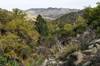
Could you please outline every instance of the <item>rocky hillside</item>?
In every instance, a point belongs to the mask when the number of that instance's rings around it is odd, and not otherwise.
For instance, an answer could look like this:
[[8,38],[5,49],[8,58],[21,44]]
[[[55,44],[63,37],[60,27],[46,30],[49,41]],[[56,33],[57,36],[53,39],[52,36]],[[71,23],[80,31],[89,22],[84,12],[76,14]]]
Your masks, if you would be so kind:
[[[84,9],[84,12],[80,11],[76,12],[72,12],[63,16],[59,16],[58,21],[61,21],[59,22],[49,22],[46,20],[45,20],[43,15],[34,16],[30,13],[26,14],[23,10],[17,9],[17,8],[10,11],[4,9],[0,9],[0,66],[100,66],[100,4],[96,5],[98,6],[92,8],[90,7]],[[53,9],[50,14],[53,13],[55,9]],[[58,13],[57,10],[54,14]]]
[[64,8],[53,8],[49,7],[51,8],[33,8],[26,10],[26,13],[30,13],[34,16],[36,16],[40,14],[41,15],[45,18],[48,19],[52,19],[52,20],[57,18],[65,14],[67,14],[71,12],[75,12],[80,11],[78,9],[74,9]]

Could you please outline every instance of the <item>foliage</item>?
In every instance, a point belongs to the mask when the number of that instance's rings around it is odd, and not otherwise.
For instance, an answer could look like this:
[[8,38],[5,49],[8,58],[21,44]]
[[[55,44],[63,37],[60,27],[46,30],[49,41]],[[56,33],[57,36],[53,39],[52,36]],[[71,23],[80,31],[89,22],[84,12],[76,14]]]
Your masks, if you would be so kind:
[[0,9],[0,23],[5,23],[12,20],[12,17],[11,12],[4,9]]
[[[90,44],[90,42],[96,38],[100,37],[100,4],[97,5],[97,6],[93,8],[89,7],[83,10],[84,14],[82,17],[79,11],[77,14],[76,12],[72,13],[70,13],[67,15],[62,16],[57,22],[52,21],[50,22],[49,20],[49,22],[44,19],[43,19],[41,15],[38,15],[36,21],[31,20],[27,20],[25,12],[21,10],[16,8],[11,11],[3,10],[5,9],[0,9],[0,66],[22,66],[20,65],[29,66],[41,66],[46,58],[47,59],[48,59],[52,57],[58,61],[65,61],[69,60],[66,58],[68,57],[74,52],[80,50],[82,51],[87,50]],[[71,63],[72,58],[69,63]]]
[[86,30],[87,26],[87,24],[84,18],[80,16],[78,16],[76,23],[74,26],[74,29],[75,33],[82,33]]
[[20,31],[24,32],[34,40],[37,40],[39,35],[37,31],[35,29],[34,25],[31,25],[33,24],[22,19],[15,19],[13,20],[12,21],[7,23],[5,27],[7,30],[20,32]]
[[12,14],[14,18],[22,18],[23,19],[26,14],[24,13],[25,12],[17,8],[13,9],[13,10]]
[[[51,50],[54,54],[55,57],[59,59],[66,59],[67,56],[75,51],[79,50],[80,48],[81,47],[77,44],[69,44],[65,46],[60,48],[59,46],[54,46],[52,50],[51,48]],[[62,56],[62,54],[63,54],[63,55]]]
[[[13,12],[7,12],[7,16],[9,17],[8,15],[9,13],[12,17],[13,16],[12,20],[9,21],[7,18],[8,21],[5,23],[1,24],[2,27],[0,28],[3,30],[5,30],[5,33],[2,34],[4,35],[0,34],[0,54],[1,54],[6,57],[8,62],[7,63],[8,65],[9,66],[19,66],[17,65],[10,65],[12,64],[16,64],[17,62],[15,61],[19,61],[20,63],[17,64],[23,63],[21,62],[23,61],[24,61],[28,59],[28,58],[32,56],[33,52],[32,51],[34,46],[36,46],[36,42],[37,42],[39,37],[39,33],[35,30],[35,27],[33,23],[25,20],[24,16],[25,16],[23,12],[24,11],[22,11],[18,9],[14,9]],[[10,62],[9,58],[10,59],[16,59],[13,63],[13,61]],[[5,15],[4,17],[6,17]]]
[[0,66],[19,66],[18,62],[14,60],[11,60],[4,56],[0,56]]
[[49,35],[48,34],[48,28],[46,22],[42,17],[41,15],[38,15],[37,19],[35,20],[37,20],[36,25],[36,30],[43,36]]
[[71,24],[65,24],[64,26],[64,30],[68,32],[72,32],[73,30],[73,25]]
[[90,7],[86,8],[84,14],[84,18],[86,19],[88,26],[94,30],[98,30],[96,31],[99,32],[98,29],[100,26],[100,3],[98,3],[97,7],[92,8]]

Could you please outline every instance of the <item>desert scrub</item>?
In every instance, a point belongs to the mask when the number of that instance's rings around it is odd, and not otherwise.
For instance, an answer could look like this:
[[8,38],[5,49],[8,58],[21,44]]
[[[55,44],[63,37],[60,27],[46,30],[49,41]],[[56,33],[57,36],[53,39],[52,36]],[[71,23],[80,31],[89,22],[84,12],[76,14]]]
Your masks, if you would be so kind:
[[67,56],[73,52],[79,50],[80,48],[81,47],[77,44],[68,44],[68,45],[61,47],[60,48],[56,46],[51,49],[51,51],[54,55],[56,58],[61,58]]

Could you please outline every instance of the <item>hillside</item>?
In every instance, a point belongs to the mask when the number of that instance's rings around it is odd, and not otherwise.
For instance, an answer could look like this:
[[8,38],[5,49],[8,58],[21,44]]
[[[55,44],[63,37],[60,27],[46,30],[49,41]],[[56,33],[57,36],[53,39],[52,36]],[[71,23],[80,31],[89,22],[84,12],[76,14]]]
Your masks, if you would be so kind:
[[53,20],[65,14],[67,14],[71,12],[75,12],[80,11],[78,9],[74,9],[64,8],[53,8],[49,7],[51,8],[33,8],[26,10],[26,13],[30,13],[34,16],[36,16],[40,14],[41,15],[46,19],[50,19]]
[[83,14],[83,10],[80,10],[82,11],[68,13],[69,14],[65,14],[54,20],[54,22],[62,22],[60,23],[69,22],[73,22],[71,23],[75,22],[78,17],[78,16],[82,16]]
[[[84,9],[84,11],[73,12],[66,14],[62,16],[57,16],[60,18],[57,18],[55,22],[48,22],[44,16],[42,15],[34,16],[30,13],[27,13],[22,10],[16,8],[11,11],[6,10],[4,9],[0,9],[0,66],[100,66],[100,4],[96,4],[98,5],[95,7],[89,7]],[[55,9],[51,10],[53,8],[49,8],[50,10],[50,14],[47,15],[47,16],[51,14],[51,12],[55,11]],[[72,23],[72,22],[76,22],[77,23]],[[58,11],[57,9],[56,13]],[[44,9],[43,12],[44,14]],[[63,25],[62,23],[63,21]]]

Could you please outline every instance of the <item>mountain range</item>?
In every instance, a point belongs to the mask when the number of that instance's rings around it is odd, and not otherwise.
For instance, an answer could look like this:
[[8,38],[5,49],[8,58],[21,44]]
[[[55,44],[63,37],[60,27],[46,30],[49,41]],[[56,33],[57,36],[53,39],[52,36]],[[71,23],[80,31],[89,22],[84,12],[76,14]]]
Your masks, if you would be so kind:
[[31,14],[32,16],[37,17],[37,15],[42,15],[43,17],[43,18],[51,20],[54,20],[64,15],[64,14],[68,14],[72,12],[78,12],[79,10],[80,9],[76,9],[62,8],[54,8],[51,7],[47,8],[32,8],[28,9],[25,11],[27,14]]

